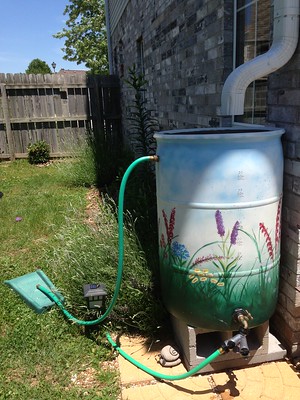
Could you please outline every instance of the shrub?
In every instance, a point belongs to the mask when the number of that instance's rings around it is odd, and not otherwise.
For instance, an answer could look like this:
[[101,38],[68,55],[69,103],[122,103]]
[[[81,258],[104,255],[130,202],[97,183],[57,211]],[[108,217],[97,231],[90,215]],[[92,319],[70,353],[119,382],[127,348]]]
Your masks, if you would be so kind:
[[34,164],[47,163],[50,159],[50,146],[45,141],[41,140],[27,146],[29,147],[28,148],[28,160],[30,164]]

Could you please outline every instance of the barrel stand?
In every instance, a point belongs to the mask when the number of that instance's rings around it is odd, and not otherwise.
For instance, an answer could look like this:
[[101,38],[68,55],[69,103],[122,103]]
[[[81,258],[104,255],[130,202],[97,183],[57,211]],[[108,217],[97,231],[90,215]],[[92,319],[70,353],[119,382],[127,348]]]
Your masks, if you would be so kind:
[[[276,338],[269,332],[269,320],[263,324],[255,328],[251,329],[247,337],[250,352],[247,357],[243,357],[237,349],[223,355],[213,362],[200,371],[207,372],[218,371],[230,368],[236,368],[272,361],[283,359],[286,355],[286,351]],[[175,337],[177,344],[181,350],[181,356],[186,369],[190,370],[199,364],[225,341],[234,336],[236,332],[232,331],[217,332],[189,326],[173,316],[172,321]]]

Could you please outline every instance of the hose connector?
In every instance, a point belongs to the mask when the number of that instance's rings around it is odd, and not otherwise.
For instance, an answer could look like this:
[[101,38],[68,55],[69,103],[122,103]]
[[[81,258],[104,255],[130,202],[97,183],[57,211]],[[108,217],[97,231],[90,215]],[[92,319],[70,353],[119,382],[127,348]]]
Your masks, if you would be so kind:
[[221,347],[222,353],[223,354],[232,350],[237,347],[238,348],[241,355],[245,357],[249,355],[249,349],[246,336],[247,336],[248,332],[248,331],[241,327],[238,333],[231,338],[225,341],[224,342]]
[[149,156],[151,161],[158,162],[159,162],[159,156],[157,155],[151,155],[153,156]]

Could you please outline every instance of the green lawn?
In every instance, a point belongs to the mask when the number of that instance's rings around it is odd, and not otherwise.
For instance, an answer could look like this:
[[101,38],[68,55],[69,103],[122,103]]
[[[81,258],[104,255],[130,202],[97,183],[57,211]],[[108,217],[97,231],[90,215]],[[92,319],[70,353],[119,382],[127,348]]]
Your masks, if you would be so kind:
[[[55,163],[45,167],[32,166],[26,161],[0,162],[0,191],[4,194],[0,201],[0,273],[1,277],[0,292],[1,297],[0,310],[1,321],[0,334],[0,399],[38,400],[61,399],[116,399],[119,392],[117,373],[102,367],[102,362],[109,359],[112,355],[109,345],[102,344],[102,339],[88,338],[80,327],[70,324],[55,307],[44,315],[37,315],[26,306],[2,281],[13,278],[32,271],[39,267],[62,289],[67,298],[72,296],[68,282],[73,276],[73,265],[78,258],[69,242],[74,242],[75,248],[86,242],[77,235],[84,235],[90,243],[94,234],[91,228],[84,222],[85,216],[87,188],[67,184],[62,171],[63,167],[57,168]],[[75,280],[72,284],[77,286],[77,292],[81,293],[81,283]],[[68,267],[68,259],[74,257]],[[16,217],[23,218],[18,223]]]

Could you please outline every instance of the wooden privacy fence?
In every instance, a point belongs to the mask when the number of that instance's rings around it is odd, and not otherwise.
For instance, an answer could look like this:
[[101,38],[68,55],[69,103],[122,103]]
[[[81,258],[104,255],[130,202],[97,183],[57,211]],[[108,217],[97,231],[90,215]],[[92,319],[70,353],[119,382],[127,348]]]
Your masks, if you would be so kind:
[[57,157],[62,156],[69,152],[86,138],[86,133],[91,130],[99,135],[103,135],[107,141],[116,146],[121,140],[121,116],[119,79],[114,76],[89,75],[84,73],[62,73],[41,75],[25,74],[0,74],[0,159],[11,159],[27,157],[27,148],[29,144],[41,140],[46,141],[50,146],[51,157]]

